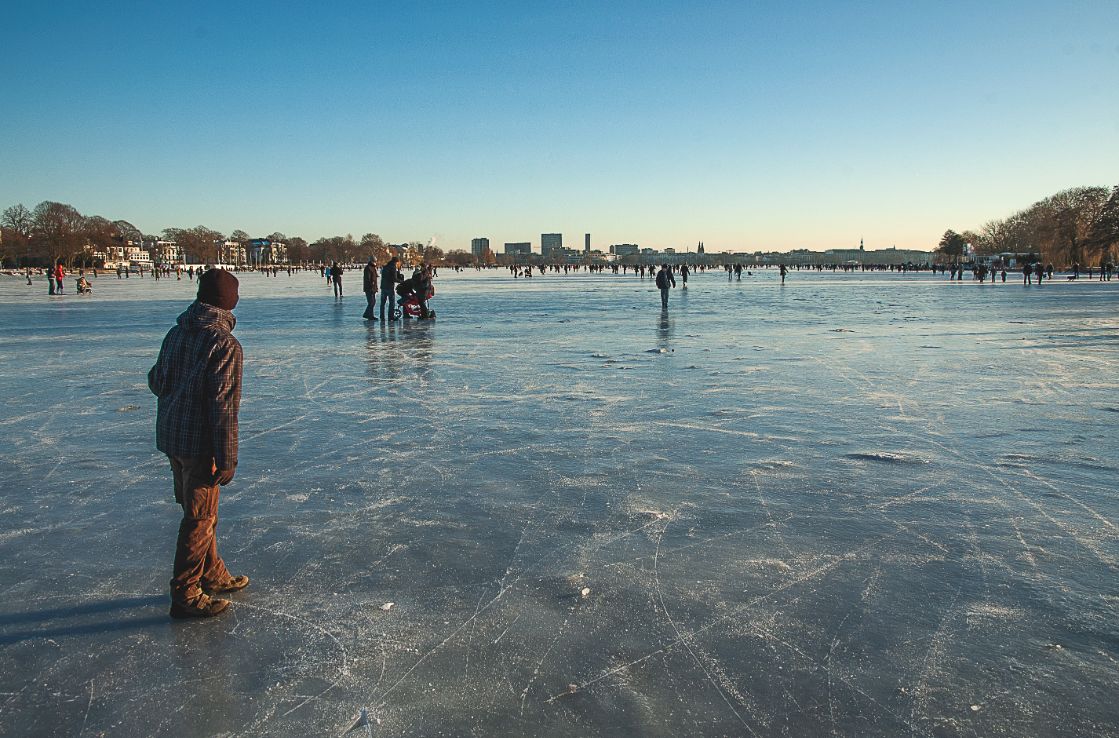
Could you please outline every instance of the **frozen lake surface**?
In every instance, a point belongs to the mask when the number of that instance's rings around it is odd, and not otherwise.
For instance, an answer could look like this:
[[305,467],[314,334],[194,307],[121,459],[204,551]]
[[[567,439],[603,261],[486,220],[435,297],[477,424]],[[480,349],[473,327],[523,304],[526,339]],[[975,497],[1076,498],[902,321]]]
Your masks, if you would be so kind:
[[0,276],[0,425],[5,447],[0,466],[0,735],[147,736],[470,735],[1119,736],[1119,459],[1119,282],[975,285],[926,276],[793,274],[783,288],[772,271],[730,283],[723,274],[696,275],[663,315],[650,280],[606,275],[513,280],[507,273],[444,272],[436,282],[438,321],[389,326],[363,323],[359,273],[348,273],[341,304],[318,275],[243,276],[236,334],[246,349],[240,467],[222,498],[218,545],[231,569],[254,579],[225,616],[201,623],[169,620],[167,589],[179,516],[166,459],[154,450],[154,401],[144,381],[165,332],[193,297],[193,283],[99,277],[92,297],[47,297],[44,283]]

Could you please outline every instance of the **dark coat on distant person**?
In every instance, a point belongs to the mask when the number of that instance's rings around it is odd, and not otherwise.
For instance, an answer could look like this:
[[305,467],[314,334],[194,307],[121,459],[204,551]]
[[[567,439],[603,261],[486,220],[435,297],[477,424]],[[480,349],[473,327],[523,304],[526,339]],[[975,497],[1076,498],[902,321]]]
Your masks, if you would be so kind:
[[396,287],[396,291],[397,295],[403,298],[407,297],[417,290],[417,277],[411,277],[400,282]]
[[394,289],[397,283],[403,281],[403,279],[398,270],[397,263],[391,260],[381,268],[381,290],[388,290]]
[[148,387],[158,398],[156,433],[156,447],[169,456],[186,457],[212,457],[217,469],[232,469],[237,465],[238,443],[238,413],[241,391],[243,355],[241,344],[232,334],[236,321],[233,312],[196,300],[178,319],[176,324],[165,337],[156,363],[148,373]]
[[671,273],[666,269],[661,269],[656,276],[656,286],[660,289],[664,290],[669,288],[669,286],[675,287],[675,280]]
[[367,293],[377,292],[377,268],[371,260],[365,267],[363,273],[363,291]]

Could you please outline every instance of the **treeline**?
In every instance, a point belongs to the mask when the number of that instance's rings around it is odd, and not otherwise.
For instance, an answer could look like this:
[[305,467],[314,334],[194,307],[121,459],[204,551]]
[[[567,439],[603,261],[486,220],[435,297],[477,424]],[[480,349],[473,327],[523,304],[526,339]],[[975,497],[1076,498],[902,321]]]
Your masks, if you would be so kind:
[[[0,215],[0,262],[5,266],[41,266],[61,260],[68,265],[94,266],[94,253],[108,253],[114,247],[150,245],[159,240],[176,242],[182,253],[190,255],[201,262],[218,263],[226,260],[225,243],[230,240],[244,246],[255,238],[240,228],[227,235],[205,226],[165,228],[160,235],[144,234],[127,220],[111,220],[98,215],[82,215],[73,205],[45,200],[32,210],[19,203],[7,208]],[[368,233],[356,240],[352,235],[323,237],[309,244],[304,238],[275,232],[261,238],[286,244],[287,261],[294,263],[364,262],[371,256],[382,264],[392,255],[404,256],[410,264],[425,260],[437,263],[445,261],[442,249],[415,241],[397,245],[387,244],[378,234]],[[458,252],[451,255],[455,261],[470,255]]]
[[946,231],[937,250],[950,257],[957,258],[962,255],[966,244],[971,244],[976,254],[1021,253],[1038,253],[1042,261],[1064,269],[1073,265],[1090,266],[1113,261],[1119,246],[1119,184],[1109,190],[1105,187],[1080,187],[1061,191],[1001,220],[991,220],[981,226],[978,231]]

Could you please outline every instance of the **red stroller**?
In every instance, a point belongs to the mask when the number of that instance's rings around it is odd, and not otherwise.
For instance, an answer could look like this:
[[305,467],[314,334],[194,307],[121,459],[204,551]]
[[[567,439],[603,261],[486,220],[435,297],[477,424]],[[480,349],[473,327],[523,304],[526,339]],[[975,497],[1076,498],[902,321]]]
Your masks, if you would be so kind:
[[[404,314],[411,318],[431,319],[436,317],[436,312],[429,307],[425,316],[420,305],[420,301],[415,293],[410,293],[408,296],[403,298],[393,313],[393,320],[400,319]],[[434,296],[435,292],[434,287],[430,287],[427,291],[425,302],[430,300]]]

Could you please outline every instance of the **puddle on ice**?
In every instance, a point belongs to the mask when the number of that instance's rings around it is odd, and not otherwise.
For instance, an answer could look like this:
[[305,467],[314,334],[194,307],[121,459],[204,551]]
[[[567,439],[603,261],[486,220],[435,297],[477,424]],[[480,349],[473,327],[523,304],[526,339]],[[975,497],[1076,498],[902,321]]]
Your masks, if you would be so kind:
[[[1115,464],[1119,291],[1111,283],[963,286],[927,277],[791,274],[783,291],[765,270],[741,283],[697,273],[662,314],[655,289],[633,277],[544,277],[514,282],[503,274],[441,274],[434,323],[366,324],[358,297],[335,303],[319,275],[244,276],[236,333],[245,347],[241,461],[222,503],[218,545],[232,570],[253,577],[228,613],[210,622],[171,622],[165,593],[179,517],[167,461],[154,451],[154,404],[143,379],[165,332],[190,299],[191,282],[99,279],[92,298],[52,297],[0,276],[0,423],[7,445],[1,464],[0,734],[9,735],[704,735],[1119,736],[1119,546]],[[1061,346],[1039,349],[1017,340],[1024,332]]]

